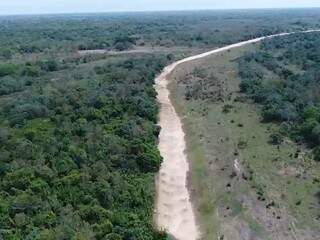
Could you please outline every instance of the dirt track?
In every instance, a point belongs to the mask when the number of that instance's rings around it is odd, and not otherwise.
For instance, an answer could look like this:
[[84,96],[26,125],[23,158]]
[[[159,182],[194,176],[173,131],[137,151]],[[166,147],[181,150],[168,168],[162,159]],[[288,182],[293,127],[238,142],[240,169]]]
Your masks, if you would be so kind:
[[[161,130],[159,138],[159,149],[163,159],[158,178],[157,185],[156,222],[159,229],[164,230],[178,240],[194,240],[199,238],[200,233],[196,223],[195,217],[190,199],[190,195],[187,186],[187,176],[189,169],[187,158],[185,154],[186,145],[185,140],[185,135],[182,128],[182,124],[169,97],[169,91],[167,87],[169,80],[170,74],[178,65],[231,49],[260,41],[267,38],[289,35],[295,33],[282,33],[278,34],[254,39],[234,44],[180,60],[166,67],[160,75],[155,79],[155,88],[158,94],[158,101],[161,105],[159,125],[161,126]],[[308,30],[300,33],[317,32],[320,30]]]

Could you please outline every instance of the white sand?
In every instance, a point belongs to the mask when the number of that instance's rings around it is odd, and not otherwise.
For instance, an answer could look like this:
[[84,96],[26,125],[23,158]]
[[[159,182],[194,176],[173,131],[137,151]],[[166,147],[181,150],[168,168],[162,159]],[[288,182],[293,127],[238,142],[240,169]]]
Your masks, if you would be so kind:
[[[156,79],[155,88],[158,94],[158,102],[161,104],[159,125],[161,126],[161,130],[159,138],[159,149],[162,156],[163,160],[159,174],[157,185],[156,222],[159,230],[164,230],[178,240],[196,240],[200,235],[199,231],[196,224],[195,217],[190,199],[190,195],[187,186],[187,176],[189,169],[187,158],[185,154],[186,145],[185,142],[185,135],[182,128],[182,124],[169,98],[169,91],[167,87],[170,73],[180,64],[198,59],[217,53],[252,43],[258,42],[264,39],[279,36],[289,35],[295,33],[283,33],[259,38],[234,44],[180,60],[166,67],[160,75]],[[320,30],[308,30],[301,33],[316,32]]]

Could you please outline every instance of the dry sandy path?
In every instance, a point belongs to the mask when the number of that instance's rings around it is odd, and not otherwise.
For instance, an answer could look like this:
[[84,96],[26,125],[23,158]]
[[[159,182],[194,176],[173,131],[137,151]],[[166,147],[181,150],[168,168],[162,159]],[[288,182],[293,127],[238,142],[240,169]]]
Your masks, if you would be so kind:
[[[252,43],[258,42],[264,39],[293,34],[295,33],[283,33],[254,39],[234,44],[207,52],[186,58],[173,63],[165,68],[161,74],[155,79],[155,88],[158,94],[158,101],[161,105],[159,124],[161,128],[159,139],[159,148],[163,161],[160,170],[157,182],[157,188],[156,217],[156,224],[160,230],[164,230],[178,240],[195,240],[199,238],[200,234],[199,230],[196,224],[195,217],[190,199],[190,195],[187,186],[187,176],[189,169],[187,158],[185,152],[186,148],[185,137],[182,127],[181,121],[175,110],[173,105],[169,97],[168,83],[170,74],[178,65],[231,49],[239,47]],[[307,30],[299,33],[318,32],[319,30]]]

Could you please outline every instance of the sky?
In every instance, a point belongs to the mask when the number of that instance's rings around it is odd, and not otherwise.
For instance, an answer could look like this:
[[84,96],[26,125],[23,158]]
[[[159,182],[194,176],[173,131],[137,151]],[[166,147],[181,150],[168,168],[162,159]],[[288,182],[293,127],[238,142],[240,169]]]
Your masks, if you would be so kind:
[[284,8],[288,7],[292,8],[299,7],[320,7],[320,0],[241,0],[0,0],[0,15],[24,14],[55,13],[75,13],[98,12],[133,11],[150,11],[173,10],[213,9],[227,9],[250,8]]

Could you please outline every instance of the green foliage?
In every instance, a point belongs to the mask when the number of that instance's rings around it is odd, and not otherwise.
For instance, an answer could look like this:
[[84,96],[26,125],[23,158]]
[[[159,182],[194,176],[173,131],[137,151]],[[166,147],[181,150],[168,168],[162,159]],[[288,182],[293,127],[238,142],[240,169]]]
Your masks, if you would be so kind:
[[228,114],[226,113],[230,113],[233,108],[233,106],[229,104],[227,104],[223,106],[222,111],[222,112]]
[[150,14],[146,13],[118,14],[104,14],[76,15],[29,17],[25,18],[13,17],[8,20],[4,18],[0,18],[0,58],[11,60],[18,54],[25,55],[49,53],[53,55],[58,52],[63,53],[78,50],[104,49],[111,50],[126,50],[136,46],[156,46],[175,47],[175,46],[212,48],[256,37],[282,32],[307,28],[315,28],[319,22],[319,9],[299,9],[297,10],[283,10],[277,11],[265,10],[245,12],[239,11],[226,12],[220,11],[205,11],[194,13],[187,12],[181,13],[171,12]]
[[277,132],[273,133],[270,135],[270,143],[274,145],[278,145],[282,143],[283,139],[283,135],[281,133]]
[[[311,148],[315,147],[315,159],[318,159],[318,147],[320,143],[320,112],[319,108],[320,104],[319,96],[320,84],[319,78],[320,74],[320,53],[318,47],[320,43],[318,33],[310,33],[308,34],[298,34],[264,41],[259,51],[255,53],[246,54],[239,62],[239,71],[242,78],[241,91],[245,93],[256,102],[262,105],[262,116],[264,121],[273,121],[281,123],[285,123],[287,127],[284,133],[298,141],[304,140]],[[281,139],[280,134],[273,134],[270,141],[275,144],[279,144]],[[267,76],[273,76],[273,79],[268,79]]]
[[20,91],[23,89],[24,85],[24,84],[23,80],[14,78],[10,76],[4,76],[0,81],[0,96],[3,95],[5,95]]
[[[0,157],[1,162],[0,173],[1,200],[0,205],[0,224],[6,231],[1,232],[1,237],[8,239],[157,239],[165,239],[165,234],[156,232],[153,227],[154,173],[158,171],[162,159],[156,146],[159,129],[156,125],[158,108],[153,83],[155,76],[163,67],[167,60],[166,56],[151,56],[119,60],[114,63],[106,63],[98,68],[92,63],[89,76],[79,81],[71,77],[62,81],[41,80],[63,71],[56,64],[46,61],[40,61],[41,74],[27,74],[31,83],[12,94],[6,93],[1,104]],[[36,66],[38,63],[18,65],[16,73],[22,73],[27,67]],[[68,67],[69,72],[78,72],[82,67]],[[1,79],[6,80],[10,76],[6,76]]]
[[[175,58],[174,54],[141,54],[114,56],[104,54],[81,56],[74,51],[89,49],[126,50],[138,46],[211,48],[263,35],[299,28],[302,26],[294,22],[307,20],[306,27],[318,24],[318,18],[310,19],[309,13],[319,14],[316,10],[296,11],[290,12],[290,18],[284,18],[284,12],[263,11],[245,16],[241,12],[225,13],[208,11],[200,14],[186,13],[130,14],[13,17],[0,19],[0,195],[0,238],[12,240],[101,239],[117,240],[124,239],[154,240],[167,239],[166,234],[155,231],[153,226],[154,176],[162,160],[157,148],[157,139],[160,129],[156,124],[158,110],[155,91],[153,87],[155,77],[167,63]],[[286,109],[286,119],[295,119],[299,112],[284,104],[279,104],[277,110]],[[312,123],[304,128],[314,136],[318,136],[318,127]],[[316,54],[310,52],[310,60],[302,64],[306,69],[318,59]],[[315,113],[306,112],[304,117],[319,120]],[[278,70],[287,79],[292,78],[292,72]],[[290,94],[290,99],[294,98],[295,94]],[[268,66],[273,66],[269,61]]]
[[320,109],[317,107],[313,106],[310,106],[306,107],[306,108],[303,113],[303,118],[307,120],[307,119],[311,119],[320,120]]
[[319,146],[317,147],[313,150],[314,156],[315,161],[319,162],[320,160],[320,147]]
[[13,75],[17,72],[18,68],[18,66],[13,64],[0,64],[0,77],[3,77],[9,75]]
[[57,71],[58,69],[58,64],[55,60],[51,59],[52,60],[48,60],[40,63],[40,66],[42,70],[49,72]]
[[138,164],[141,170],[145,172],[157,172],[160,166],[161,162],[161,157],[159,152],[157,148],[157,146],[146,143],[144,144],[140,144],[137,146],[137,150]]

